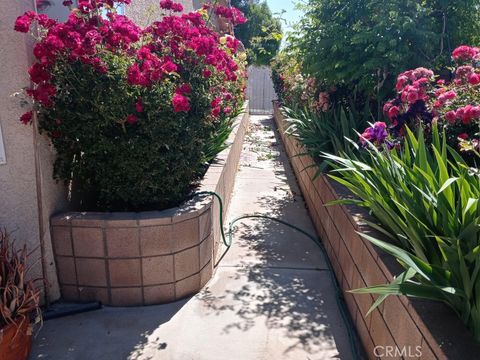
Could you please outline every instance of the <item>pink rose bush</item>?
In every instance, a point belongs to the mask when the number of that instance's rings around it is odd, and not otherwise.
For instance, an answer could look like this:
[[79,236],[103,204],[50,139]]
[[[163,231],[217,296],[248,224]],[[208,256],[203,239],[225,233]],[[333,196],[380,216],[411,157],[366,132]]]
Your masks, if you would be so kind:
[[[59,155],[55,165],[55,177],[67,181],[78,180],[79,192],[93,194],[95,205],[104,208],[134,208],[150,204],[168,206],[181,200],[192,184],[201,174],[205,156],[204,149],[222,124],[238,112],[243,102],[246,77],[243,54],[238,53],[239,41],[233,37],[219,35],[208,22],[215,12],[237,23],[247,21],[238,10],[207,5],[199,11],[182,14],[183,6],[170,0],[160,0],[160,6],[165,16],[143,29],[127,17],[116,12],[116,4],[129,4],[131,0],[78,0],[78,8],[72,8],[66,22],[57,22],[42,14],[28,12],[16,19],[14,29],[22,33],[32,33],[37,41],[33,49],[35,62],[28,71],[33,86],[25,90],[37,110],[40,129],[48,134]],[[33,120],[30,110],[19,119],[26,125]]]
[[315,113],[324,113],[331,109],[331,101],[330,97],[337,89],[322,90],[320,85],[314,77],[303,74],[301,70],[302,66],[296,57],[281,52],[272,63],[272,78],[278,100],[288,107],[297,106],[301,108],[305,108]]
[[[480,125],[480,50],[474,47],[466,46],[460,46],[453,51],[452,57],[456,64],[452,79],[448,81],[440,79],[429,69],[419,68],[401,73],[397,78],[396,89],[398,96],[384,104],[383,111],[390,121],[389,136],[384,138],[380,143],[398,141],[405,135],[405,128],[415,129],[422,128],[427,136],[427,140],[431,129],[432,122],[437,122],[446,135],[448,144],[456,149],[466,152],[479,149]],[[362,134],[359,141],[364,142],[365,138]],[[367,132],[371,131],[370,127]]]

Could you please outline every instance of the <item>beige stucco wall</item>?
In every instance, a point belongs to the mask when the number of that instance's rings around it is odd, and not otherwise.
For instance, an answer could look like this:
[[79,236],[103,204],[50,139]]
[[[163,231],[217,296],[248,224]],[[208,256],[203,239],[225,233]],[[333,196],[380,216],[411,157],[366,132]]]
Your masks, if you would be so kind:
[[[159,5],[160,0],[132,0],[131,4],[125,8],[125,14],[139,25],[144,28],[162,17],[162,12]],[[183,5],[184,13],[187,13],[201,8],[206,1],[204,0],[174,0],[174,1]],[[230,6],[230,0],[219,0],[218,5]],[[218,23],[215,16],[211,20],[215,27],[218,29]]]
[[[62,184],[57,184],[52,178],[52,166],[54,158],[54,152],[47,139],[36,132],[32,126],[25,126],[18,121],[20,115],[29,110],[28,106],[22,108],[20,100],[11,95],[30,85],[26,71],[31,63],[32,41],[28,35],[13,32],[13,27],[16,17],[33,8],[34,0],[0,0],[0,123],[6,155],[6,164],[0,165],[0,228],[4,228],[17,240],[19,245],[26,243],[33,252],[31,257],[33,264],[32,276],[47,278],[49,300],[56,300],[60,295],[52,249],[49,221],[51,215],[67,209],[66,190]],[[138,23],[144,26],[159,17],[159,0],[133,0],[131,5],[125,9],[125,13]],[[201,6],[202,0],[182,0],[186,13]],[[45,11],[57,18],[64,16],[63,9],[53,13],[51,8]],[[46,272],[42,275],[42,252]],[[153,9],[152,16],[148,16],[149,6]],[[58,3],[62,0],[52,0]]]
[[[0,62],[1,66],[0,83],[0,125],[2,129],[7,163],[0,166],[0,227],[4,227],[21,244],[26,243],[30,249],[35,250],[31,257],[34,263],[32,276],[42,277],[42,269],[40,239],[43,235],[45,246],[45,262],[47,271],[43,276],[47,278],[49,285],[49,296],[51,301],[59,297],[59,293],[51,247],[49,227],[49,215],[65,207],[65,191],[64,187],[55,183],[52,178],[52,162],[54,154],[51,147],[46,139],[40,135],[34,136],[34,127],[22,125],[18,120],[20,115],[29,109],[20,107],[20,100],[10,95],[29,85],[28,76],[26,72],[31,60],[30,56],[32,43],[28,35],[13,32],[13,25],[16,17],[24,12],[33,8],[33,0],[19,0],[17,1],[0,1]],[[37,188],[34,145],[34,138],[36,138],[39,163],[40,190],[43,200],[43,219],[39,219],[38,195]],[[40,227],[45,231],[40,235]]]
[[[130,5],[127,6],[125,10],[125,14],[132,20],[142,27],[145,27],[162,17],[162,12],[159,5],[160,0],[133,0]],[[200,3],[203,2],[200,0],[173,0],[176,2],[182,4],[186,13],[192,11],[201,7]]]

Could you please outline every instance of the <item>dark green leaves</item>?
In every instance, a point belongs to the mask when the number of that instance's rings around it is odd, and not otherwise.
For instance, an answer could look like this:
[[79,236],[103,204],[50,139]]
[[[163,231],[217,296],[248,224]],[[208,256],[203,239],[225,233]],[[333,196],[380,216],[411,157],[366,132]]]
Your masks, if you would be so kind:
[[409,130],[402,150],[394,151],[371,149],[365,152],[369,155],[362,161],[351,152],[350,157],[327,154],[323,155],[334,166],[335,174],[330,176],[347,187],[362,200],[360,204],[371,209],[382,226],[375,225],[378,230],[391,235],[392,244],[361,234],[364,238],[396,258],[409,275],[398,278],[390,284],[373,286],[354,291],[360,293],[373,293],[383,295],[374,303],[375,308],[389,295],[404,295],[444,301],[454,309],[474,332],[475,337],[480,340],[479,310],[480,306],[480,178],[470,173],[467,164],[453,149],[448,149],[444,139],[434,126],[431,147],[427,147],[421,133],[416,136]]

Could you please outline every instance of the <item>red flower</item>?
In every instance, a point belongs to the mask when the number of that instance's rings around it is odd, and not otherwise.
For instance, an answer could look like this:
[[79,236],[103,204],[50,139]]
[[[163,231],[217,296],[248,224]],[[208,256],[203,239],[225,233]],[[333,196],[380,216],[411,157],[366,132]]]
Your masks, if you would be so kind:
[[458,138],[463,140],[467,140],[469,138],[468,134],[464,133],[462,133],[458,135]]
[[212,114],[214,117],[218,117],[220,115],[221,109],[220,107],[214,107],[212,110]]
[[392,106],[388,111],[388,118],[391,120],[395,117],[400,113],[400,108],[397,106]]
[[225,18],[231,21],[231,22],[234,26],[237,25],[245,23],[247,20],[242,12],[236,8],[235,7],[217,6],[215,10],[216,14]]
[[183,84],[175,90],[176,94],[185,95],[185,94],[189,94],[191,93],[191,89],[190,85],[186,84]]
[[407,99],[410,104],[415,103],[419,98],[419,96],[417,92],[411,91],[407,93]]
[[469,46],[463,45],[458,47],[453,51],[452,55],[453,59],[457,61],[460,60],[467,61],[473,59],[478,53],[478,49]]
[[457,93],[453,90],[450,90],[442,94],[438,97],[438,100],[443,103],[444,102],[445,102],[448,100],[452,100],[457,97]]
[[50,134],[51,137],[55,139],[60,137],[61,136],[61,132],[57,130],[53,130]]
[[136,64],[132,64],[128,70],[127,73],[127,80],[130,84],[135,85],[147,86],[151,84],[150,83],[145,76],[140,70],[139,66]]
[[142,100],[143,99],[139,98],[136,103],[135,106],[136,110],[138,113],[142,113],[144,110]]
[[52,107],[54,103],[53,102],[53,97],[54,97],[56,93],[56,89],[54,85],[47,83],[41,83],[37,88],[32,90],[32,89],[27,90],[27,94],[31,96],[42,105],[45,107]]
[[476,85],[480,83],[480,76],[478,74],[474,73],[472,73],[468,78],[468,82],[472,85]]
[[394,106],[392,100],[391,100],[387,102],[386,102],[383,107],[383,112],[384,114],[388,114],[389,111],[392,106]]
[[31,66],[28,72],[32,81],[37,84],[43,81],[47,81],[50,80],[51,76],[50,74],[46,69],[44,65],[39,63],[35,63],[35,64]]
[[402,90],[406,83],[407,83],[408,79],[408,77],[402,74],[398,76],[396,86],[396,90],[398,91]]
[[443,87],[441,88],[437,88],[439,89],[435,90],[435,96],[438,97],[443,94],[447,91],[445,87],[444,89]]
[[175,12],[182,12],[183,10],[183,5],[182,5],[179,3],[174,3],[172,6],[171,10]]
[[132,125],[137,123],[138,120],[136,116],[132,114],[131,114],[127,116],[126,120],[128,123]]
[[181,4],[173,2],[172,0],[161,0],[160,2],[160,6],[161,8],[166,10],[170,10],[174,12],[179,12],[183,11],[183,7]]
[[211,107],[214,108],[218,107],[220,104],[222,100],[220,97],[216,97],[211,103]]
[[161,67],[162,71],[166,72],[164,73],[169,73],[176,72],[178,68],[178,66],[170,60],[167,60]]
[[175,93],[172,99],[173,109],[174,107],[174,112],[187,112],[190,110],[190,106],[189,99],[181,94]]
[[20,121],[24,124],[26,125],[31,123],[32,119],[33,113],[32,111],[29,111],[25,113],[20,117]]
[[448,111],[445,115],[446,120],[451,124],[454,124],[456,120],[457,116],[455,112],[456,111]]
[[29,31],[32,22],[36,17],[36,13],[32,11],[30,11],[26,12],[17,18],[15,22],[14,30],[19,32],[26,33]]
[[[15,24],[15,30],[28,33],[33,21],[40,27],[39,40],[34,46],[33,53],[37,61],[29,69],[30,78],[36,85],[26,92],[40,108],[50,108],[53,116],[58,109],[52,107],[64,104],[56,104],[57,88],[66,96],[74,96],[64,91],[65,80],[55,77],[55,83],[51,81],[54,77],[53,70],[74,65],[73,72],[92,71],[108,74],[112,71],[110,53],[130,64],[124,76],[130,95],[141,89],[131,89],[131,85],[144,87],[148,87],[147,91],[156,91],[158,86],[176,89],[171,99],[174,112],[188,112],[191,108],[191,79],[196,79],[199,75],[204,94],[213,99],[212,114],[219,117],[222,112],[227,113],[235,110],[234,106],[224,108],[222,101],[232,101],[237,95],[237,91],[232,95],[220,84],[236,81],[240,73],[238,66],[234,60],[239,42],[233,37],[227,35],[226,42],[220,42],[218,33],[208,25],[200,13],[196,12],[180,15],[168,15],[143,30],[125,16],[110,9],[116,3],[128,4],[131,0],[79,0],[75,2],[79,9],[72,10],[65,22],[58,22],[43,14],[37,15],[33,12],[28,12],[18,18]],[[128,100],[135,105],[131,115],[119,117],[130,124],[138,123],[137,116],[145,112],[142,98],[135,98]],[[219,7],[216,12],[237,24],[245,21],[243,15],[236,9],[225,7]],[[182,5],[170,0],[162,0],[159,5],[164,9],[174,11],[183,11]],[[27,123],[31,121],[31,115],[25,114],[21,120]],[[73,1],[65,0],[64,5],[71,6]],[[178,72],[178,76],[165,76],[173,72]],[[209,82],[204,78],[213,78]]]

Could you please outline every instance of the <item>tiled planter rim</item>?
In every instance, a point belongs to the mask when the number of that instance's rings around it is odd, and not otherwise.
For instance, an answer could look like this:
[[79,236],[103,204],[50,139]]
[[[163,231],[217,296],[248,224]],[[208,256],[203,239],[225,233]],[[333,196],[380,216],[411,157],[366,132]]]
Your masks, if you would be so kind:
[[[56,215],[51,218],[52,241],[61,293],[64,300],[77,301],[100,301],[106,305],[121,306],[148,305],[174,301],[198,292],[212,276],[220,242],[218,203],[214,202],[212,196],[192,199],[177,207],[161,211],[131,212],[70,212]],[[228,141],[230,146],[219,154],[216,160],[209,168],[199,187],[199,191],[214,191],[220,194],[225,201],[224,213],[228,206],[246,130],[249,118],[247,101],[245,108],[245,112],[237,117],[235,127]]]
[[345,187],[323,176],[315,177],[315,161],[305,153],[305,149],[292,137],[285,135],[286,124],[278,104],[274,103],[275,120],[313,221],[319,235],[323,241],[337,278],[342,288],[348,308],[369,358],[376,359],[374,348],[390,346],[399,349],[411,350],[410,354],[415,354],[416,346],[421,346],[422,359],[467,359],[479,353],[480,345],[475,343],[469,332],[454,313],[442,303],[391,296],[376,310],[369,317],[365,316],[374,300],[373,296],[347,293],[351,289],[381,284],[391,281],[395,275],[402,271],[400,266],[393,257],[383,252],[358,235],[357,231],[369,234],[378,238],[385,238],[366,224],[365,220],[374,221],[366,209],[352,205],[325,206],[326,203],[342,198],[354,196]]

